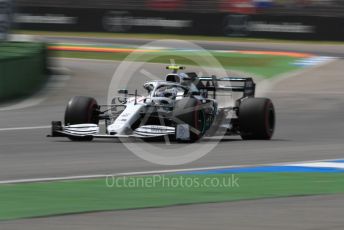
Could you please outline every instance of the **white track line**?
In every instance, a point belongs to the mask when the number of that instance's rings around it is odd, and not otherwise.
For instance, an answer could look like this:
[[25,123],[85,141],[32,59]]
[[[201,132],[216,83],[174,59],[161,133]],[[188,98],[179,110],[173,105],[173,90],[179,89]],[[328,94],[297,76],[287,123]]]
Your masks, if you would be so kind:
[[0,181],[0,184],[8,184],[20,183],[24,183],[43,182],[56,181],[75,180],[91,179],[96,178],[102,178],[107,176],[109,175],[104,175],[98,174],[100,175],[93,175],[75,176],[57,177],[38,178],[28,179],[24,179],[6,180]]
[[312,161],[286,162],[265,164],[238,165],[226,166],[201,167],[197,168],[172,169],[168,170],[159,170],[135,172],[129,172],[109,174],[82,175],[76,176],[55,177],[37,178],[6,180],[0,181],[0,184],[10,184],[23,183],[44,182],[62,181],[73,180],[80,180],[91,179],[111,177],[130,176],[154,175],[164,174],[168,173],[189,172],[207,170],[225,169],[236,168],[250,167],[267,166],[282,166],[295,164],[310,163],[315,163],[319,162],[328,161],[342,160],[342,158],[338,159],[327,159]]
[[4,107],[0,107],[0,111],[9,111],[22,109],[31,107],[36,106],[40,104],[46,100],[46,97],[42,96],[39,92],[36,96],[33,96],[29,98],[23,100],[15,104],[8,106]]
[[300,163],[288,165],[289,166],[306,167],[326,168],[333,168],[340,169],[344,169],[344,163],[334,162],[311,162],[309,163]]
[[52,127],[50,126],[34,126],[32,127],[18,127],[4,128],[0,128],[0,131],[10,131],[25,130],[43,129],[47,129]]
[[[59,88],[61,88],[65,86],[66,82],[70,79],[70,75],[51,75],[48,80],[44,85],[42,89],[41,89],[33,95],[25,99],[18,101],[13,104],[0,106],[0,111],[11,111],[16,110],[23,109],[36,106],[40,104],[46,100],[51,93],[53,90],[53,92]],[[71,74],[69,70],[65,68],[58,68],[54,67],[55,71],[59,71],[64,72]]]

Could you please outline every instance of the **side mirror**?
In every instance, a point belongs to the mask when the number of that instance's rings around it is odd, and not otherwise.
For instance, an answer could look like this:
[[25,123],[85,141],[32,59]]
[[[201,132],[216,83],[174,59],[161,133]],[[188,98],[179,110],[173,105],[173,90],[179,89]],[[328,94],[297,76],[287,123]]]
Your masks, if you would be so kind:
[[126,89],[120,89],[119,91],[118,89],[118,94],[126,94],[124,95],[128,94],[128,90]]
[[148,92],[151,92],[154,88],[155,87],[151,84],[145,84],[144,87]]

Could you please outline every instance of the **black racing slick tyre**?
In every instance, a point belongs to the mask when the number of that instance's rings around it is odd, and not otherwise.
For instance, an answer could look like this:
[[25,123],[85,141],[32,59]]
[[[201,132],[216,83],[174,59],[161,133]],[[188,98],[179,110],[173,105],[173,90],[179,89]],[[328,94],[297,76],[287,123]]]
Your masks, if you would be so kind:
[[[190,138],[189,142],[195,142],[199,140],[202,136],[204,133],[205,120],[204,113],[201,107],[201,102],[198,100],[194,98],[183,98],[183,99],[176,101],[175,107],[173,113],[173,115],[177,124],[185,124],[189,125],[189,134]],[[177,141],[183,141],[178,139],[177,139]]]
[[[64,121],[65,125],[69,125],[89,123],[98,124],[99,122],[98,107],[97,101],[93,98],[80,96],[76,96],[72,98],[71,98],[68,103],[66,108],[65,113]],[[68,137],[73,141],[90,141],[94,138],[92,137]]]
[[247,98],[241,102],[239,109],[239,128],[242,139],[247,140],[268,140],[272,138],[274,132],[275,126],[275,112],[273,104],[271,100],[267,98]]

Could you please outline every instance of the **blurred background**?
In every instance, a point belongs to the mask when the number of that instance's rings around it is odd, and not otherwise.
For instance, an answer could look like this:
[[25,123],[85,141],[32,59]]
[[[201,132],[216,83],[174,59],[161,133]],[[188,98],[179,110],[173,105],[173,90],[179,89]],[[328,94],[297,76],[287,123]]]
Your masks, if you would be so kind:
[[[267,230],[344,229],[343,209],[344,205],[344,131],[344,80],[343,76],[344,56],[344,0],[332,0],[0,0],[0,229],[22,229],[29,230],[44,229],[107,230],[113,226],[117,229],[194,229],[244,229]],[[178,148],[179,155],[189,143],[173,145],[163,142],[142,143],[138,141],[129,149],[131,141],[99,140],[89,143],[72,142],[68,140],[44,138],[51,132],[51,121],[63,119],[66,106],[70,98],[79,95],[94,97],[101,105],[108,102],[108,92],[114,89],[141,89],[145,81],[162,78],[169,72],[164,66],[171,64],[186,65],[188,71],[209,76],[217,72],[216,65],[210,65],[215,57],[226,71],[227,76],[240,77],[252,77],[257,84],[257,95],[272,98],[277,114],[276,132],[272,141],[242,141],[237,137],[206,139],[196,144],[195,150],[216,144],[209,154],[194,162],[184,165],[173,166],[153,164],[134,155],[130,149],[149,150],[150,143],[158,150]],[[240,179],[240,188],[181,186],[127,186],[108,187],[103,178],[95,179],[99,175],[131,175],[139,179],[153,172],[165,174],[173,179],[182,176],[202,179],[211,175],[216,179],[238,172]],[[180,41],[155,41],[166,38],[192,41],[192,46],[181,47]],[[118,210],[114,212],[97,212],[100,210]],[[163,151],[160,159],[168,155]],[[203,48],[211,55],[204,55]],[[133,51],[139,55],[131,56]],[[182,173],[186,167],[188,172]],[[199,205],[183,205],[204,203]]]
[[[336,0],[96,0],[16,0],[13,4],[14,9],[13,24],[15,29],[29,30],[73,31],[96,32],[112,32],[155,33],[189,34],[238,37],[256,37],[298,39],[335,40],[344,40],[344,1]],[[8,0],[1,0],[0,3],[11,2]]]

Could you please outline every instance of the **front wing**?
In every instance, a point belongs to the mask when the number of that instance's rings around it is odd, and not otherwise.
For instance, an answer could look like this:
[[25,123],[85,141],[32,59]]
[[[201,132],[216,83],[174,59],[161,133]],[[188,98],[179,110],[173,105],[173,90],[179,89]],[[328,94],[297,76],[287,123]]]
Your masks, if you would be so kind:
[[48,137],[82,137],[105,138],[115,139],[120,138],[158,138],[170,135],[176,135],[176,128],[174,127],[151,125],[142,126],[136,129],[130,134],[112,134],[114,135],[106,134],[101,134],[99,126],[95,124],[82,124],[63,126],[61,121],[52,121],[51,133]]

